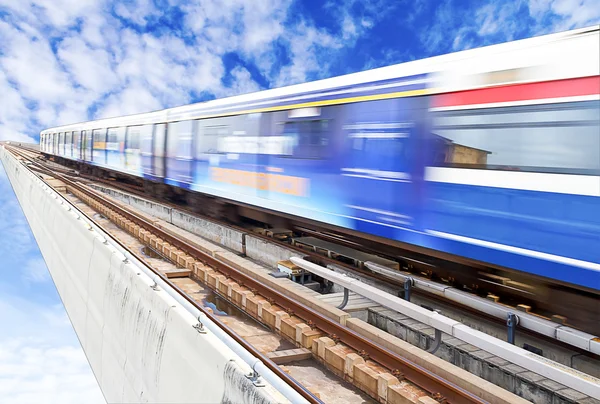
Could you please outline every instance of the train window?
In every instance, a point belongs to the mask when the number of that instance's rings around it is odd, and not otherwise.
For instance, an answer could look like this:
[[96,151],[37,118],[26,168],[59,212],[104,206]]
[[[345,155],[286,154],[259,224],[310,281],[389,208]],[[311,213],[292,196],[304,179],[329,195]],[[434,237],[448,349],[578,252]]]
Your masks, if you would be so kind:
[[214,139],[217,139],[216,152],[221,153],[246,154],[269,154],[273,155],[292,154],[292,149],[291,138],[279,135],[267,135],[269,119],[262,119],[263,114],[258,113],[254,114],[240,115],[228,119],[231,126],[209,128],[221,133],[212,133],[212,147],[214,147]]
[[289,140],[288,144],[293,145],[293,157],[297,158],[312,159],[322,159],[327,157],[327,153],[329,141],[330,120],[322,119],[316,120],[288,121],[280,124],[282,135]]
[[153,152],[154,156],[153,163],[154,170],[153,174],[159,176],[164,176],[164,159],[163,159],[165,151],[166,124],[156,124],[155,128],[154,139],[154,147]]
[[155,134],[154,151],[154,156],[163,157],[164,155],[166,128],[166,124],[156,124]]
[[65,141],[65,155],[71,157],[72,155],[72,132],[66,132]]
[[101,150],[105,149],[106,137],[106,129],[96,129],[92,131],[93,135],[93,144],[94,142],[93,148],[96,149]]
[[110,128],[112,129],[108,129],[107,140],[107,144],[113,144],[118,143],[118,138],[117,129],[115,128]]
[[127,128],[125,147],[127,149],[136,150],[140,150],[140,142],[141,126],[132,126]]
[[64,133],[62,132],[60,132],[58,138],[59,138],[58,143],[59,144],[58,149],[58,154],[63,155],[64,155]]
[[140,142],[140,146],[142,155],[146,156],[150,156],[152,153],[152,147],[153,137],[154,125],[149,125],[150,129],[148,130],[142,130],[140,134],[141,137]]
[[80,146],[80,131],[74,131],[73,134],[73,157],[78,158],[80,158],[80,152],[79,154]]
[[106,129],[94,129],[92,132],[93,149],[92,153],[93,157],[93,161],[100,163],[105,163],[105,159],[106,155],[105,151],[106,145]]
[[133,126],[127,127],[126,134],[125,145],[125,149],[130,150],[140,150],[142,138],[152,134],[153,125],[144,125],[142,126]]
[[168,134],[167,155],[171,158],[175,158],[192,159],[192,146],[196,121],[189,120],[187,121],[182,121],[170,123],[168,125]]
[[83,148],[83,156],[84,160],[88,161],[92,161],[93,159],[91,154],[92,148],[92,132],[89,130],[84,130],[83,132],[82,130],[83,145],[82,150]]
[[106,149],[112,151],[120,151],[124,148],[125,136],[126,127],[122,127],[120,128],[109,128],[107,131],[107,140]]
[[600,172],[600,100],[568,103],[439,112],[435,114],[431,141],[434,161],[436,165],[472,168],[481,168],[503,170],[570,173],[577,174],[595,174]]
[[219,140],[224,138],[231,134],[231,128],[232,118],[216,118],[214,119],[207,119],[198,121],[199,129],[198,128],[197,156],[199,157],[204,154],[213,154],[222,153],[224,152],[219,150]]

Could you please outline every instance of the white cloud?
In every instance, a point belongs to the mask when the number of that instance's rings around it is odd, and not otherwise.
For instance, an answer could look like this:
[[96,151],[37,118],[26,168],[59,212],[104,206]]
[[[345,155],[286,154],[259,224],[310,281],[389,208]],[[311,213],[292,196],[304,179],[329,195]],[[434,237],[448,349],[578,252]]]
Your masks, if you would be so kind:
[[81,39],[77,37],[67,37],[62,40],[58,48],[58,57],[65,69],[71,76],[71,82],[75,83],[90,91],[95,95],[111,91],[117,83],[117,78],[111,67],[111,58],[108,52],[104,49],[95,49],[88,45]]
[[249,93],[259,91],[260,87],[251,78],[251,74],[245,67],[238,66],[231,71],[233,82],[231,89],[231,93],[236,94]]
[[96,12],[103,1],[89,0],[24,0],[23,3],[29,3],[30,7],[30,13],[37,14],[36,9],[42,9],[43,11],[40,16],[43,16],[48,25],[55,28],[62,28],[73,25],[76,21],[76,19]]
[[78,343],[64,310],[60,304],[48,307],[33,303],[24,299],[4,294],[0,302],[0,321],[3,325],[3,332],[0,338],[0,396],[4,402],[13,404],[28,403],[55,403],[59,404],[104,403],[104,399],[92,374],[88,363]]
[[14,258],[16,262],[24,262],[32,247],[33,238],[31,235],[28,224],[23,215],[17,200],[12,190],[7,176],[1,164],[0,165],[0,238],[0,257],[3,257],[0,261],[0,268],[4,269],[4,265],[6,265],[10,262],[8,258]]
[[26,282],[30,282],[37,283],[46,282],[50,280],[50,275],[43,259],[41,258],[34,258],[27,261],[23,269],[23,278]]
[[[516,0],[508,2],[483,1],[478,3],[478,7],[474,9],[463,9],[453,0],[445,0],[435,8],[433,21],[421,28],[420,38],[425,49],[432,55],[514,40],[516,36],[526,37],[561,31],[588,26],[600,23],[600,8],[597,0]],[[411,14],[407,19],[412,21],[415,15]]]
[[22,97],[16,88],[9,81],[4,71],[0,70],[0,94],[2,94],[2,102],[0,102],[0,136],[17,141],[31,142],[33,139],[25,134],[26,129],[26,125],[23,119],[29,112]]
[[[234,80],[227,87],[221,82],[227,73],[222,56],[234,51],[248,63],[253,63],[271,86],[280,86],[328,76],[336,53],[350,47],[381,18],[389,8],[382,2],[366,5],[359,16],[350,12],[357,1],[331,3],[331,13],[339,18],[329,30],[316,27],[313,21],[304,17],[290,19],[294,0],[267,0],[250,4],[244,0],[227,0],[221,3],[170,0],[168,5],[158,9],[152,0],[137,0],[112,6],[103,0],[26,0],[19,2],[0,0],[0,8],[8,11],[11,18],[0,22],[0,69],[5,74],[0,79],[0,89],[13,102],[0,108],[0,139],[28,140],[42,128],[99,117],[114,116],[189,103],[199,94],[228,95],[260,88],[243,66],[233,66],[230,73]],[[145,32],[129,27],[134,24],[143,31],[150,21],[154,23],[172,6],[179,5],[184,16],[174,29]],[[290,62],[284,66],[272,55],[276,46],[285,46]]]
[[99,113],[99,117],[108,117],[138,113],[142,112],[158,110],[162,106],[159,100],[153,96],[151,92],[141,83],[136,83],[129,86],[117,94],[109,96],[102,109]]
[[122,18],[129,20],[138,25],[144,26],[147,22],[148,17],[159,15],[159,12],[156,8],[151,0],[136,0],[134,1],[125,3],[118,3],[115,7],[115,13]]
[[[528,0],[528,6],[531,16],[538,22],[537,31],[541,33],[550,32],[554,32],[597,24],[600,22],[600,5],[598,0]],[[546,19],[551,19],[550,24],[543,24]]]
[[76,337],[70,322],[50,280],[50,276],[35,244],[26,220],[11,189],[5,170],[0,166],[0,272],[0,323],[2,327],[0,334],[0,401],[8,403],[58,403],[62,404],[97,403],[104,402],[102,395]]

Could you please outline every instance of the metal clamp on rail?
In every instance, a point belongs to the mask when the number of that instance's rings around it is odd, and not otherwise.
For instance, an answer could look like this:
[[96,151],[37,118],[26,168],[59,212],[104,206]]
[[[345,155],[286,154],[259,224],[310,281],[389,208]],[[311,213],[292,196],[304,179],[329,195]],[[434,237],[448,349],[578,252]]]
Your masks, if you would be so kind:
[[259,387],[265,387],[265,384],[260,375],[257,371],[253,369],[253,370],[250,374],[246,375],[246,378],[250,380],[253,384],[254,386]]

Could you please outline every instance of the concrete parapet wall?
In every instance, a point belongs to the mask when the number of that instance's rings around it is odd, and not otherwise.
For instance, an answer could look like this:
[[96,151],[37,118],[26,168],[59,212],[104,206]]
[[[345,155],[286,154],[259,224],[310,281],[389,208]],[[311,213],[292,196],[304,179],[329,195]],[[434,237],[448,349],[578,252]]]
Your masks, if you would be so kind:
[[[433,328],[399,313],[395,313],[391,310],[381,307],[368,309],[369,314],[368,319],[369,326],[363,324],[360,328],[374,334],[382,329],[385,333],[386,338],[381,340],[373,339],[385,346],[388,340],[398,341],[397,345],[407,352],[407,357],[427,368],[427,361],[433,361],[432,357],[440,361],[445,361],[450,366],[457,365],[452,372],[458,380],[454,380],[451,375],[446,378],[459,384],[470,382],[469,378],[461,376],[465,371],[473,375],[473,379],[479,379],[479,388],[486,392],[487,381],[507,392],[512,392],[535,404],[551,403],[556,404],[572,404],[577,403],[596,404],[600,402],[583,394],[528,370],[458,339],[445,335],[435,356],[423,353],[422,349],[429,347],[433,340]],[[421,358],[414,357],[414,352],[418,352]],[[355,329],[356,324],[352,323],[348,327]],[[401,340],[408,341],[403,345]],[[480,396],[487,399],[485,395]]]
[[172,211],[172,224],[190,232],[198,235],[223,246],[242,254],[245,253],[244,246],[244,233],[232,228],[220,225],[216,223],[192,216],[174,209]]
[[295,251],[269,242],[268,242],[263,239],[246,234],[245,238],[246,248],[246,255],[251,258],[268,266],[273,268],[277,268],[277,262],[289,260],[292,257],[297,257],[301,258],[304,256]]
[[138,196],[125,193],[115,189],[91,183],[90,187],[106,194],[117,200],[133,207],[142,212],[146,213],[203,238],[246,256],[271,268],[277,268],[277,262],[288,260],[292,257],[302,257],[302,255],[291,249],[274,244],[239,230],[216,223],[211,221],[196,217],[168,206],[148,200]]
[[208,240],[217,243],[241,254],[245,254],[245,243],[244,241],[245,233],[230,227],[224,226],[201,218],[195,217],[186,213],[165,205],[148,200],[138,196],[132,195],[107,187],[91,183],[90,187],[96,190],[100,191],[141,211],[147,213]]
[[241,402],[245,403],[288,402],[285,398],[270,385],[255,387],[245,376],[251,372],[250,367],[220,339],[212,332],[200,333],[193,327],[199,320],[173,298],[169,291],[156,287],[150,277],[142,270],[140,263],[126,257],[106,236],[102,231],[86,221],[84,216],[59,195],[48,187],[2,147],[0,157],[54,281],[93,371],[108,402],[153,402],[202,403]]

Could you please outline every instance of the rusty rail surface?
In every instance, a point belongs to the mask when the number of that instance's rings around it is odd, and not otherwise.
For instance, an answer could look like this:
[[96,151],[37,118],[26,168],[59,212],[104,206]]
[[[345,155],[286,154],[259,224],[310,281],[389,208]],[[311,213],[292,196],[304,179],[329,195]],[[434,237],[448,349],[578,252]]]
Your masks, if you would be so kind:
[[[443,397],[449,403],[486,403],[483,399],[413,362],[400,356],[394,352],[379,345],[303,304],[268,286],[261,283],[233,267],[217,259],[195,247],[183,239],[175,236],[155,226],[150,222],[125,209],[114,203],[99,193],[77,183],[47,168],[43,167],[54,177],[107,207],[160,238],[164,241],[249,288],[256,290],[258,294],[296,316],[312,324],[326,334],[330,335],[388,369],[394,374],[402,374],[406,379],[437,397]],[[289,376],[276,365],[237,335],[229,334],[247,349],[259,358],[277,374],[296,388]],[[207,314],[215,323],[222,324],[215,316],[209,313],[182,292],[188,301]],[[38,166],[43,164],[14,151]],[[301,393],[305,392],[302,386],[302,391],[296,390]],[[7,146],[13,151],[13,146]],[[160,275],[167,281],[166,276]]]

